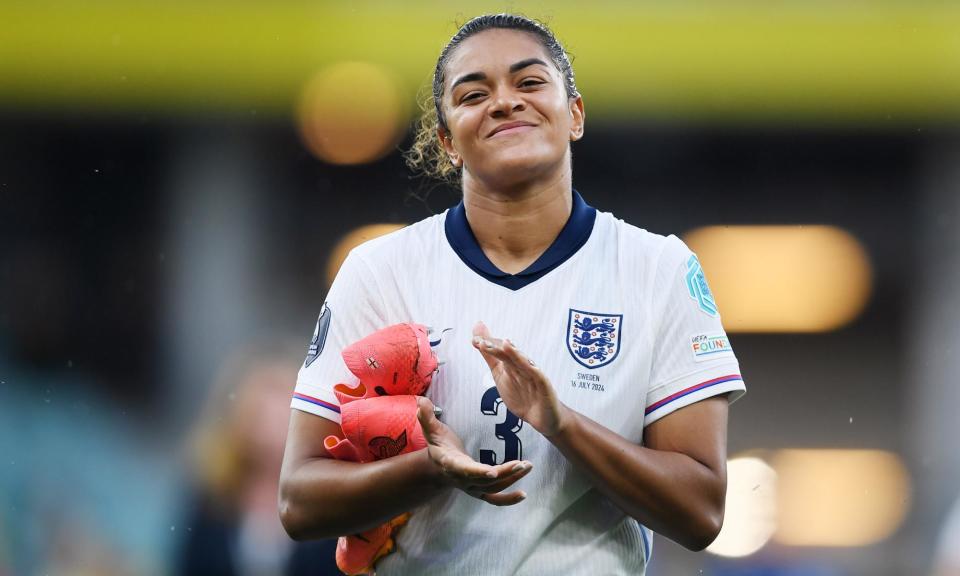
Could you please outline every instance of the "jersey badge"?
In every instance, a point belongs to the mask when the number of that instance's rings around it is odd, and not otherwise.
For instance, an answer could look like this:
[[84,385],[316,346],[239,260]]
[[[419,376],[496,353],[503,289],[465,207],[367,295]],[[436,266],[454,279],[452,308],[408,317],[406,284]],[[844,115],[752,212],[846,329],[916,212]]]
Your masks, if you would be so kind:
[[717,316],[718,312],[714,297],[708,285],[702,268],[696,255],[691,255],[687,263],[687,271],[685,279],[689,295],[693,300],[697,302],[702,311],[711,316]]
[[588,369],[593,369],[610,364],[617,356],[621,348],[622,324],[623,314],[603,314],[573,309],[569,309],[568,324],[566,340],[568,350],[577,362]]
[[724,357],[733,356],[733,352],[728,339],[724,332],[709,334],[699,334],[691,337],[691,346],[694,362],[700,362],[720,357]]
[[309,367],[322,352],[330,325],[331,315],[331,311],[325,301],[318,318],[311,342],[309,347],[307,356],[305,360],[304,367]]

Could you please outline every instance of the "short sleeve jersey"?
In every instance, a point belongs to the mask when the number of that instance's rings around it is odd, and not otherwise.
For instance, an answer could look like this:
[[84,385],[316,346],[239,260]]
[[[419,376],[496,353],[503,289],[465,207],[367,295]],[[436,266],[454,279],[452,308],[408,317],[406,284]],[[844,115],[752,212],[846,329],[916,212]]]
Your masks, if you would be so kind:
[[459,491],[446,491],[414,511],[410,523],[399,532],[397,550],[377,563],[378,574],[642,574],[651,556],[651,532],[608,500],[544,437],[510,413],[500,399],[487,365],[471,344],[472,325],[482,319],[495,337],[509,338],[544,371],[564,404],[635,443],[642,444],[644,427],[687,405],[721,393],[735,401],[745,390],[736,357],[723,330],[714,300],[696,256],[677,237],[652,234],[590,207],[575,190],[570,218],[553,244],[537,261],[518,274],[504,274],[485,257],[470,228],[462,205],[355,248],[348,256],[328,294],[295,389],[291,407],[339,422],[339,405],[332,391],[335,383],[355,384],[339,353],[347,345],[386,325],[410,321],[431,326],[442,365],[426,396],[443,409],[442,420],[460,436],[469,455],[487,464],[526,458],[535,469],[515,485],[529,494],[525,502],[509,507],[495,507]]

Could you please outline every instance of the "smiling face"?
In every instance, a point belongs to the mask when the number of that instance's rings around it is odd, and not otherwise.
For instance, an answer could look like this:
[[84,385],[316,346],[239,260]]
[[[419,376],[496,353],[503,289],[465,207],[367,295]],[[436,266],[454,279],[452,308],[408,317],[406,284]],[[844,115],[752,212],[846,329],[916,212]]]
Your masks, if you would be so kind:
[[581,98],[568,98],[561,74],[538,39],[530,33],[504,29],[491,29],[479,33],[465,40],[458,46],[446,65],[442,106],[448,131],[440,129],[439,135],[451,162],[464,167],[464,179],[477,178],[492,188],[505,188],[524,181],[549,178],[558,171],[569,170],[569,142],[582,137],[584,117]]

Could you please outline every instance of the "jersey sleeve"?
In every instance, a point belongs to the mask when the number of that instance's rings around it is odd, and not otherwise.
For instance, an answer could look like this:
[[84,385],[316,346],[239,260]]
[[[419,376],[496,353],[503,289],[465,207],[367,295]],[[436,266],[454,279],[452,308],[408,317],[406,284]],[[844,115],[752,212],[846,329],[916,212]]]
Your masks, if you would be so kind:
[[369,268],[362,258],[351,252],[342,265],[330,289],[320,312],[306,358],[299,372],[291,407],[306,412],[340,423],[340,404],[333,392],[334,386],[339,383],[356,384],[357,379],[347,368],[340,353],[346,346],[385,326],[381,296]]
[[722,325],[717,307],[697,257],[683,242],[674,236],[670,236],[660,258],[653,286],[653,350],[650,383],[646,399],[644,427],[680,408],[716,395],[730,393],[729,400],[734,401],[746,392],[738,362]]

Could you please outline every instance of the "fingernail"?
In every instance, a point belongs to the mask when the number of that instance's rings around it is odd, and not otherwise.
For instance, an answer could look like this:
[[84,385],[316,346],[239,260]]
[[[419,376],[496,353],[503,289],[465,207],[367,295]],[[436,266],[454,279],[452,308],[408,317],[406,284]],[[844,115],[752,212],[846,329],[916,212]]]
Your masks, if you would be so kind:
[[525,470],[526,468],[525,464],[521,463],[517,463],[513,468],[512,471],[515,472],[519,472]]
[[482,341],[481,337],[477,336],[476,335],[473,339],[473,344],[479,346],[482,342]]
[[521,491],[519,495],[520,499],[523,500],[527,498],[527,493],[523,491]]
[[484,346],[489,349],[493,349],[494,348],[494,344],[490,341],[488,340],[484,340]]
[[487,472],[486,475],[489,478],[496,478],[497,474],[495,470],[491,470]]

